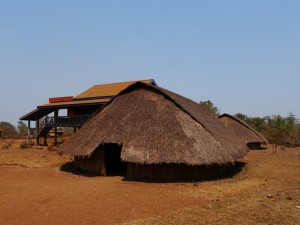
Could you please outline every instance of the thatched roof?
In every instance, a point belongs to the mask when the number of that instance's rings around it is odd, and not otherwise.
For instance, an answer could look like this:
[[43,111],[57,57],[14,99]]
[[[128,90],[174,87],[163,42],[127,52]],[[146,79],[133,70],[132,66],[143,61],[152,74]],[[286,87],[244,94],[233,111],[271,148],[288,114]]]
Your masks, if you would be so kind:
[[184,163],[190,165],[199,165],[222,164],[232,162],[244,156],[247,149],[246,145],[237,137],[222,125],[218,118],[208,112],[198,104],[188,99],[164,89],[138,82],[137,82],[120,93],[107,104],[90,120],[76,133],[66,142],[61,147],[61,151],[66,154],[81,156],[90,156],[97,147],[104,143],[117,143],[122,144],[122,150],[121,157],[123,161],[144,164],[175,163]]
[[229,114],[224,114],[220,116],[219,117],[220,121],[228,128],[232,130],[234,132],[248,144],[251,143],[256,143],[267,144],[268,142],[266,138],[261,134],[248,125],[247,123],[240,119]]

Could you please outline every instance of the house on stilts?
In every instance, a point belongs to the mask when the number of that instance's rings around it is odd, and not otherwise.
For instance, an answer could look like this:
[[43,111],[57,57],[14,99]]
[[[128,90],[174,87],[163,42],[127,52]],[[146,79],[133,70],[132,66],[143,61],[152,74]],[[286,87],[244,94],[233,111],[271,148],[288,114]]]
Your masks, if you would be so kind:
[[235,161],[244,157],[248,149],[244,142],[233,133],[227,130],[218,118],[208,112],[195,102],[172,92],[143,82],[136,82],[128,87],[113,98],[104,106],[69,139],[59,148],[62,153],[74,156],[74,164],[80,168],[103,176],[117,174],[122,175],[130,179],[186,180],[203,179],[217,177],[223,174]]
[[[45,104],[37,106],[37,108],[31,112],[21,117],[20,120],[27,121],[29,129],[31,128],[31,122],[35,122],[35,126],[36,130],[35,135],[37,145],[40,145],[40,138],[44,138],[44,145],[47,145],[47,137],[50,131],[54,129],[54,144],[57,145],[58,127],[74,127],[74,132],[84,124],[88,120],[92,117],[92,115],[104,105],[112,98],[130,85],[137,81],[131,81],[129,82],[124,82],[105,84],[95,85],[82,93],[74,97],[72,96],[59,97],[49,98],[49,102]],[[141,80],[143,83],[157,86],[156,82],[152,78],[147,80]],[[60,115],[61,111],[68,115]]]
[[240,119],[236,117],[229,114],[224,114],[219,116],[219,119],[224,125],[226,127],[236,134],[239,137],[247,144],[248,148],[253,150],[257,149],[261,149],[261,145],[265,145],[269,143],[268,142],[266,138],[261,134],[248,125],[247,123]]

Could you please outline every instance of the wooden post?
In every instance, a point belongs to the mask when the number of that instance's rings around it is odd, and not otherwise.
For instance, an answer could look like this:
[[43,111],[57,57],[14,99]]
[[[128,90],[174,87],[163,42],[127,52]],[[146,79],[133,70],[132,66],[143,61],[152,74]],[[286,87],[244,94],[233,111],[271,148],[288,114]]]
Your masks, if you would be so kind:
[[27,140],[30,147],[31,147],[31,137],[30,130],[31,130],[30,126],[31,124],[29,119],[28,122],[28,135]]
[[106,176],[106,171],[105,156],[105,146],[101,146],[97,148],[100,148],[100,158],[101,170],[100,175],[102,176]]
[[47,133],[44,137],[44,146],[47,146]]
[[28,137],[30,134],[30,120],[28,120]]
[[54,136],[55,134],[54,139],[54,146],[58,145],[57,144],[57,131],[56,120],[58,116],[58,110],[55,110],[54,115],[54,127],[55,125],[54,129],[55,133]]
[[40,121],[38,118],[36,121],[36,140],[38,147],[40,144],[40,140],[39,135],[38,135],[40,130],[39,129]]

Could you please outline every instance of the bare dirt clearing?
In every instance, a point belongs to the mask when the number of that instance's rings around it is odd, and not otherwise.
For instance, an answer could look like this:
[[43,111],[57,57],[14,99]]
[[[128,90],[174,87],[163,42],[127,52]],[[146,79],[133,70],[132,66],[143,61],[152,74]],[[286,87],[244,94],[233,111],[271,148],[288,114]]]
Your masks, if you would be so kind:
[[[271,155],[271,149],[249,152],[244,161],[246,165],[241,172],[230,178],[194,183],[190,182],[166,183],[155,183],[124,181],[122,177],[91,177],[73,174],[60,171],[60,166],[72,160],[67,156],[61,156],[43,149],[19,149],[19,142],[11,141],[12,145],[10,149],[2,149],[0,144],[0,224],[116,224],[120,223],[135,224],[300,224],[300,209],[295,207],[300,205],[300,148],[288,149],[284,152],[280,151],[276,154]],[[5,143],[2,139],[1,144]]]

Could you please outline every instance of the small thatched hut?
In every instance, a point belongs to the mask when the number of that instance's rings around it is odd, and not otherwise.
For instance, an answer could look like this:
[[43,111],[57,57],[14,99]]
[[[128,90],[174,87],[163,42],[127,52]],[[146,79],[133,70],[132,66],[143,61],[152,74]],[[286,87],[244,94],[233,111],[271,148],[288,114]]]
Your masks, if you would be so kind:
[[253,150],[256,149],[261,149],[261,145],[264,144],[266,145],[268,142],[266,138],[261,134],[248,125],[248,124],[240,119],[229,114],[224,114],[220,116],[219,117],[220,121],[228,128],[232,131],[234,132],[247,144],[248,148]]
[[198,179],[216,177],[223,173],[227,167],[245,155],[248,146],[233,134],[228,137],[228,131],[217,118],[205,110],[198,104],[188,99],[164,89],[140,82],[136,82],[121,92],[109,102],[60,148],[63,153],[73,155],[75,165],[83,169],[103,175],[111,175],[122,172],[128,178],[138,178],[171,180],[176,179]]

